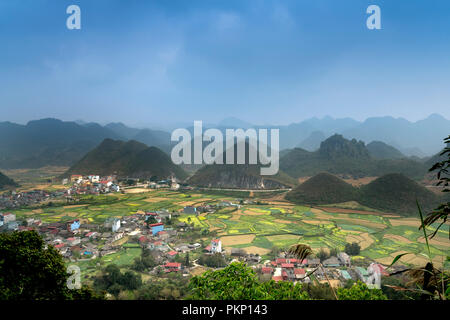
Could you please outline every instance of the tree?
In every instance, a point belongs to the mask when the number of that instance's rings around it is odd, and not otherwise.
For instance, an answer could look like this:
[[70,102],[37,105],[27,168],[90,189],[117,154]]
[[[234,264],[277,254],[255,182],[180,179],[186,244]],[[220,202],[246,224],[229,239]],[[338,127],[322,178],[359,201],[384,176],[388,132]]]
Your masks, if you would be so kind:
[[157,221],[155,217],[153,216],[148,216],[147,220],[146,221],[147,227],[149,224],[153,224],[157,223]]
[[185,260],[185,264],[184,262],[185,266],[185,267],[189,267],[190,266],[189,253],[189,251],[186,255]]
[[274,246],[272,248],[271,246],[270,252],[267,254],[270,259],[274,259],[279,256],[279,255],[281,251],[282,250],[278,247]]
[[[442,186],[443,190],[442,191],[446,193],[450,192],[450,187],[449,189],[450,181],[450,134],[444,141],[448,146],[439,154],[446,159],[436,163],[428,170],[431,172],[437,170],[437,177],[438,181],[437,186]],[[440,222],[439,226],[435,230],[430,236],[431,239],[436,235],[438,231],[447,221],[448,217],[450,213],[450,202],[440,204],[434,211],[428,213],[425,219],[423,224],[425,227],[431,225],[436,222]],[[449,230],[449,240],[450,238],[450,228]],[[420,228],[423,228],[422,224]]]
[[149,250],[142,249],[141,254],[141,256],[134,259],[134,262],[132,266],[132,269],[140,272],[146,271],[156,266],[158,264],[157,263]]
[[337,295],[339,300],[387,300],[387,298],[380,289],[369,289],[366,284],[359,281],[350,288],[338,288]]
[[188,293],[188,280],[184,277],[177,277],[173,278],[164,278],[152,280],[147,281],[141,288],[135,291],[136,295],[136,299],[141,300],[176,300],[183,299]]
[[319,258],[321,262],[322,262],[330,257],[329,256],[329,255],[322,247],[319,252],[317,254],[317,258]]
[[387,277],[382,277],[381,282],[381,289],[384,295],[390,300],[420,300],[420,294],[413,291],[414,287],[409,288],[405,286],[404,282],[394,276],[389,276]]
[[212,255],[206,254],[202,255],[198,260],[198,264],[204,265],[212,268],[225,267],[227,264],[222,254],[218,253]]
[[126,271],[121,277],[120,282],[125,288],[129,290],[133,290],[138,289],[141,285],[142,287],[142,280],[140,275],[136,275],[136,274],[130,271]]
[[69,277],[63,258],[53,246],[46,246],[43,240],[36,231],[26,231],[24,232],[16,232],[9,234],[4,233],[0,234],[0,300],[63,300],[86,299],[101,299],[102,295],[96,295],[93,291],[86,287],[76,290],[70,290],[67,286],[67,281]]
[[336,248],[331,248],[330,251],[330,256],[337,256],[338,253],[338,249]]
[[345,253],[347,253],[349,255],[356,256],[354,255],[359,255],[360,251],[360,245],[358,243],[354,242],[352,243],[347,243],[345,246]]
[[141,276],[129,271],[122,273],[117,265],[113,264],[109,264],[103,271],[101,275],[95,278],[94,283],[94,287],[98,290],[104,290],[118,298],[121,291],[126,290],[134,290],[139,289],[142,285],[142,281]]
[[303,289],[308,295],[311,299],[326,300],[336,300],[336,298],[333,293],[328,283],[319,283],[311,284],[313,283],[308,283],[303,286]]

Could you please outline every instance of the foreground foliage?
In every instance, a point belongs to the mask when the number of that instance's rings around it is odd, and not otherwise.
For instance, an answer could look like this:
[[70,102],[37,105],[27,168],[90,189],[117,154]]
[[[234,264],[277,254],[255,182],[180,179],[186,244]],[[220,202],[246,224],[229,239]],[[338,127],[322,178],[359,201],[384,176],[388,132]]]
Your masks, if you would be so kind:
[[244,263],[233,262],[222,270],[208,271],[202,275],[193,277],[190,282],[189,287],[192,293],[191,298],[197,300],[282,300],[290,299],[305,300],[309,298],[307,294],[301,290],[301,285],[298,284],[294,286],[292,283],[271,281],[263,283],[259,281],[255,272]]
[[[307,286],[302,284],[283,281],[277,282],[271,280],[267,282],[260,282],[257,277],[254,271],[244,263],[240,262],[236,262],[221,270],[207,271],[203,275],[193,277],[188,285],[191,292],[190,299],[199,300],[307,300],[317,298],[310,296],[309,292],[314,292],[311,285]],[[338,289],[337,294],[339,300],[387,300],[387,297],[383,294],[381,290],[374,289],[370,289],[364,284],[359,282],[348,288],[342,288]],[[330,288],[325,286],[320,287],[331,293]],[[320,297],[326,297],[321,292]]]
[[339,300],[387,300],[387,297],[383,294],[382,290],[376,289],[369,289],[366,284],[359,281],[349,288],[341,288],[337,289],[337,295]]
[[52,246],[46,246],[42,238],[34,231],[6,233],[0,234],[0,300],[68,300],[91,299],[100,299],[103,297],[96,294],[88,288],[83,288],[76,290],[70,290],[67,286],[67,281],[69,277],[62,257],[56,249]]

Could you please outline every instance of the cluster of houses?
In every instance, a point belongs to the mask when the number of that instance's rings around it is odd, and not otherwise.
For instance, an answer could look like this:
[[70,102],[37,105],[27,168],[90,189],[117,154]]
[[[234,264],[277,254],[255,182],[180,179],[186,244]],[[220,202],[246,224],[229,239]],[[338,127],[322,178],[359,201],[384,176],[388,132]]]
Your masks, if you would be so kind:
[[4,231],[8,230],[15,231],[19,229],[19,225],[17,221],[16,220],[16,215],[11,213],[4,213],[0,212],[0,231]]
[[95,195],[111,193],[120,191],[120,187],[117,181],[117,176],[107,176],[103,177],[96,175],[90,175],[86,176],[78,175],[71,175],[70,179],[66,178],[62,180],[62,184],[65,185],[71,184],[70,188],[66,192],[67,196],[71,196],[77,194],[90,194]]
[[116,192],[120,192],[120,187],[116,180],[116,176],[109,176],[103,177],[92,175],[87,176],[73,175],[69,178],[62,179],[62,185],[71,185],[66,189],[61,189],[53,191],[39,190],[35,190],[19,192],[13,191],[7,192],[0,194],[0,209],[11,209],[36,205],[54,200],[67,198],[77,194],[90,194],[95,195]]
[[179,190],[181,186],[176,181],[172,182],[169,180],[162,180],[155,182],[151,181],[149,182],[147,187],[151,189],[155,189],[168,188],[174,191],[175,191]]
[[0,209],[10,209],[17,208],[25,206],[30,206],[54,199],[59,198],[65,195],[66,191],[64,189],[50,192],[43,190],[35,190],[23,192],[19,192],[13,191],[7,192],[0,194]]
[[351,258],[345,252],[341,252],[336,255],[321,262],[318,258],[308,258],[301,261],[297,259],[284,257],[278,258],[263,265],[258,268],[262,278],[266,280],[283,281],[287,281],[307,283],[311,282],[313,277],[321,283],[329,283],[333,286],[337,287],[349,280],[355,281],[359,280],[368,284],[373,282],[374,274],[387,275],[387,273],[382,265],[377,263],[372,263],[368,269],[358,266],[352,267],[351,262]]
[[234,207],[238,209],[242,206],[240,204],[236,204],[229,201],[222,201],[222,202],[215,204],[209,204],[197,206],[186,206],[184,207],[182,212],[185,214],[193,214],[208,213],[212,213],[222,208],[227,207]]
[[[120,218],[116,217],[109,218],[102,224],[97,224],[83,223],[80,219],[76,219],[64,222],[42,223],[40,219],[29,218],[23,221],[17,221],[15,215],[11,213],[0,213],[0,232],[35,230],[42,235],[46,243],[52,245],[59,250],[62,255],[67,258],[84,258],[88,259],[113,253],[121,249],[121,244],[116,243],[126,236],[138,239],[139,243],[152,250],[154,249],[162,252],[166,252],[170,250],[166,243],[171,237],[176,235],[176,230],[165,230],[163,220],[165,218],[171,218],[171,213],[164,211],[141,213]],[[156,223],[148,224],[145,221],[151,216],[156,219]]]

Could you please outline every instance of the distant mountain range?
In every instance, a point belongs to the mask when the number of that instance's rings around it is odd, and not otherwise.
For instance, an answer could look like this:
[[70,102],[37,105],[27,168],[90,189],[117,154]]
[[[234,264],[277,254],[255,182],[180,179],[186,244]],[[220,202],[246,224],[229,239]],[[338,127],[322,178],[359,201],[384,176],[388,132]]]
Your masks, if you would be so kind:
[[[286,126],[253,126],[244,122],[247,127],[253,127],[257,128],[261,127],[276,128],[280,128],[280,149],[299,147],[309,151],[315,151],[319,144],[328,137],[334,134],[342,134],[345,138],[361,140],[367,143],[374,141],[381,141],[396,148],[407,156],[416,156],[421,157],[430,156],[436,153],[443,148],[442,141],[444,137],[448,136],[450,127],[450,121],[437,114],[433,114],[425,119],[415,122],[411,122],[403,118],[383,117],[375,117],[369,118],[362,122],[349,118],[335,119],[328,116],[321,119],[317,118],[308,119],[298,123],[294,123]],[[230,125],[234,125],[239,126],[243,121],[231,118],[226,123]]]
[[302,149],[296,148],[284,154],[280,160],[280,169],[292,177],[296,178],[313,176],[321,172],[328,172],[334,174],[349,175],[355,177],[379,176],[390,173],[401,173],[411,178],[422,178],[428,169],[423,163],[406,158],[401,158],[401,154],[394,148],[382,143],[372,143],[367,148],[363,141],[357,141],[356,139],[348,140],[341,135],[336,134],[322,142],[319,149],[313,153]]
[[84,123],[68,122],[55,119],[43,119],[41,120],[31,121],[25,125],[21,125],[8,122],[0,122],[0,168],[35,168],[52,165],[61,166],[70,166],[82,158],[86,153],[94,148],[105,139],[126,140],[136,140],[151,146],[158,147],[166,152],[170,152],[170,134],[166,132],[147,129],[138,129],[130,128],[122,124],[111,124],[104,126],[94,123]]
[[[154,146],[169,154],[174,143],[170,140],[171,133],[161,130],[143,129],[133,128],[120,123],[111,123],[104,126],[94,123],[88,123],[81,121],[71,122],[54,119],[43,119],[30,122],[24,125],[7,122],[0,122],[0,168],[35,168],[49,165],[68,166],[72,165],[100,143],[107,138],[115,140],[135,140],[150,146]],[[391,148],[384,147],[382,159],[393,157],[400,160],[400,153],[406,156],[413,156],[422,158],[434,155],[443,148],[442,139],[447,136],[450,125],[450,121],[439,115],[434,114],[423,120],[415,122],[411,122],[401,118],[384,117],[370,118],[362,122],[350,118],[336,119],[329,117],[319,118],[312,118],[301,122],[283,126],[256,126],[236,118],[227,118],[217,124],[210,124],[204,123],[204,130],[211,127],[215,127],[223,132],[228,128],[280,128],[280,150],[299,147],[307,151],[315,151],[320,147],[320,143],[336,133],[342,134],[344,138],[361,140],[367,143],[367,147],[373,156],[373,152],[380,153],[381,143],[388,144]],[[370,144],[376,140],[375,146]],[[186,127],[192,132],[192,127]],[[398,153],[392,149],[397,149]]]
[[187,176],[186,172],[180,167],[174,164],[168,155],[156,147],[149,147],[142,143],[132,140],[126,142],[117,140],[105,139],[99,146],[89,152],[79,161],[72,166],[64,175],[67,177],[73,174],[79,174],[86,175],[90,174],[101,175],[110,175],[114,174],[120,177],[139,178],[145,178],[166,179],[171,175],[183,181]]
[[35,168],[50,165],[69,165],[80,159],[86,152],[93,148],[106,138],[113,138],[117,139],[120,137],[112,131],[97,124],[90,124],[80,125],[74,122],[65,122],[54,119],[42,119],[44,120],[31,121],[26,125],[21,125],[8,122],[4,122],[0,123],[0,167],[5,168]]
[[351,201],[355,201],[364,206],[386,212],[398,213],[404,215],[417,215],[417,210],[416,199],[423,210],[430,210],[436,207],[440,201],[440,197],[414,181],[401,174],[396,173],[385,175],[360,188],[356,188],[331,174],[327,173],[320,173],[306,181],[291,191],[286,195],[286,199],[299,204],[310,204],[323,205],[343,203]]

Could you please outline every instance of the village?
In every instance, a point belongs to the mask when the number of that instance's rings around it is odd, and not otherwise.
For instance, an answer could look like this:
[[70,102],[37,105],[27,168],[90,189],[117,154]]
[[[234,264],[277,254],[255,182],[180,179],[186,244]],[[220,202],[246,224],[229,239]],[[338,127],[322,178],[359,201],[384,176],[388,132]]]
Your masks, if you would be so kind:
[[[233,261],[244,261],[253,268],[261,280],[288,281],[306,283],[316,281],[338,287],[343,285],[350,280],[360,280],[368,283],[373,281],[373,273],[386,274],[384,267],[380,264],[373,263],[367,268],[352,265],[350,256],[343,251],[322,261],[316,257],[311,256],[301,261],[281,251],[275,259],[263,261],[261,255],[249,253],[239,248],[223,248],[221,239],[213,237],[210,241],[204,241],[186,242],[183,235],[194,227],[188,223],[180,222],[176,218],[184,214],[190,215],[202,212],[213,212],[223,206],[241,206],[231,202],[223,202],[216,205],[186,206],[179,212],[171,212],[167,210],[147,211],[138,210],[135,214],[107,219],[103,224],[83,223],[78,219],[65,222],[42,223],[39,219],[29,218],[22,221],[16,220],[16,216],[11,213],[0,213],[0,232],[35,230],[41,234],[47,245],[51,245],[57,249],[65,259],[72,262],[92,260],[98,257],[104,257],[120,251],[126,243],[138,244],[142,250],[149,252],[156,261],[156,265],[148,274],[156,274],[158,270],[168,273],[173,272],[188,276],[199,266],[198,259],[201,255],[220,256],[226,264],[212,268],[222,268]],[[76,179],[67,193],[85,192],[92,189],[82,185],[81,177]],[[100,189],[106,192],[110,190],[120,191],[120,187],[112,188],[115,183],[104,183],[100,180],[92,183],[92,187],[97,188],[97,183],[111,189]],[[190,252],[193,261],[187,265],[175,257]]]
[[[11,209],[47,204],[53,201],[64,201],[66,202],[75,201],[74,195],[96,195],[123,192],[123,188],[127,188],[127,184],[136,184],[139,179],[132,179],[118,180],[117,176],[113,175],[102,177],[98,175],[92,175],[84,176],[76,174],[68,178],[61,179],[61,185],[65,187],[50,191],[43,190],[39,189],[26,191],[20,191],[11,190],[0,194],[0,210]],[[177,182],[172,179],[155,181],[149,181],[142,185],[151,189],[166,188],[171,188],[171,190],[177,190],[181,187]]]

